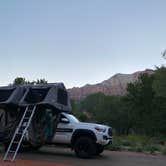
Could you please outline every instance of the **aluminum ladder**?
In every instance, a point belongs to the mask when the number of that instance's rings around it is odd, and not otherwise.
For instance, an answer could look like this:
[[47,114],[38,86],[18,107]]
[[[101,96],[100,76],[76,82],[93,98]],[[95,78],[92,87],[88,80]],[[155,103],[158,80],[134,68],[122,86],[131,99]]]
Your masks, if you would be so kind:
[[27,106],[25,110],[18,126],[16,129],[12,139],[6,152],[4,156],[3,161],[14,161],[15,159],[22,142],[24,137],[27,132],[29,127],[34,114],[36,109],[36,105],[32,106],[30,105],[28,106]]

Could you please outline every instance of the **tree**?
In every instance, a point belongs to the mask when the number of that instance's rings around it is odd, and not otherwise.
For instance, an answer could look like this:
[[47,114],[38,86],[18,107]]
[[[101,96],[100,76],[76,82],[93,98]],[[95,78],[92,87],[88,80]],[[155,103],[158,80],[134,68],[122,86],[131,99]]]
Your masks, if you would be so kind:
[[72,113],[81,121],[83,122],[87,122],[89,120],[85,113],[80,109],[80,105],[81,106],[79,101],[77,101],[71,100],[72,109]]
[[155,107],[157,112],[156,115],[156,121],[158,121],[157,125],[158,131],[159,132],[165,134],[166,132],[166,124],[165,126],[166,122],[166,67],[162,66],[162,67],[156,69],[156,71],[154,75],[154,79],[155,78],[153,83],[153,87],[156,95],[155,100]]
[[107,96],[102,93],[98,93],[90,95],[80,102],[79,107],[80,111],[84,111],[89,115],[91,123],[92,122],[109,125],[110,127],[111,125],[118,135],[122,134],[126,134],[128,132],[129,124],[128,117],[128,113],[125,107],[124,97],[116,96]]
[[16,77],[13,82],[14,85],[22,85],[27,83],[26,79],[23,77]]
[[163,67],[157,68],[157,69],[154,76],[155,78],[153,85],[153,87],[157,96],[164,97],[166,97],[166,67],[162,66]]
[[13,85],[19,85],[30,84],[34,85],[35,84],[47,84],[47,80],[43,79],[45,78],[39,79],[38,79],[35,81],[31,81],[27,80],[23,77],[16,77],[13,82]]
[[146,74],[141,75],[137,81],[133,83],[128,84],[127,91],[127,95],[122,97],[123,96],[107,96],[101,93],[98,93],[90,95],[83,100],[79,101],[73,101],[72,104],[75,115],[81,119],[85,121],[89,120],[89,121],[98,123],[105,124],[112,126],[115,131],[118,135],[125,134],[133,133],[146,135],[153,136],[166,135],[166,91],[166,67],[162,67],[156,69],[155,73],[150,75]]
[[43,77],[42,79],[36,79],[38,80],[34,83],[39,84],[47,84],[48,83],[47,80],[46,81]]
[[152,125],[154,121],[153,113],[154,109],[153,108],[153,103],[155,95],[152,85],[153,85],[154,76],[152,75],[144,74],[139,77],[139,80],[134,83],[130,83],[128,86],[127,90],[128,92],[126,100],[127,101],[131,122],[132,120],[132,125],[133,131],[139,134],[149,134],[149,135],[153,134],[153,130]]

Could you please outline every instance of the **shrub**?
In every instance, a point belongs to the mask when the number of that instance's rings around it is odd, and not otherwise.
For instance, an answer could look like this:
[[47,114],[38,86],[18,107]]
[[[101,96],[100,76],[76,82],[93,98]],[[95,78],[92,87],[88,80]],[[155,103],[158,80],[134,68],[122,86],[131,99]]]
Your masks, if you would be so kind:
[[134,152],[143,152],[143,147],[141,146],[136,146],[134,147],[129,147],[128,150]]
[[150,145],[146,145],[144,148],[144,150],[150,152],[150,153],[154,153],[156,151],[161,151],[161,146],[156,144],[149,144]]
[[128,140],[122,140],[122,145],[125,146],[131,146],[133,144]]
[[121,141],[119,137],[116,138],[118,139],[114,138],[113,140],[113,144],[109,145],[108,148],[109,150],[116,151],[120,151],[122,149],[121,145],[122,147]]
[[166,148],[165,146],[162,150],[162,154],[166,155]]
[[150,138],[146,136],[141,136],[133,134],[132,135],[128,135],[127,138],[128,140],[131,144],[131,146],[137,146],[150,144],[151,142]]
[[108,148],[109,150],[114,151],[120,151],[121,150],[121,146],[116,144],[111,144],[113,145],[109,145]]
[[164,145],[166,141],[166,138],[163,136],[159,136],[161,137],[156,137],[152,138],[152,140],[155,144],[159,144]]

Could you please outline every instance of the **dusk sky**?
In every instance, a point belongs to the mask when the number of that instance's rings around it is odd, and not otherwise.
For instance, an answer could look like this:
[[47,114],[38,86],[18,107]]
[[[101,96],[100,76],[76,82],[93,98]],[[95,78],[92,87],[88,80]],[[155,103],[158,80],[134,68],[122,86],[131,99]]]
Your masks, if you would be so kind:
[[166,48],[166,0],[0,0],[0,85],[7,85],[13,81],[15,77],[19,76],[27,78],[29,80],[35,80],[38,78],[44,78],[50,82],[64,82],[66,87],[81,86],[88,83],[92,84],[97,83],[109,78],[116,73],[132,73],[139,70],[143,70],[147,68],[156,68],[153,66],[160,66],[166,62],[161,56],[161,52]]

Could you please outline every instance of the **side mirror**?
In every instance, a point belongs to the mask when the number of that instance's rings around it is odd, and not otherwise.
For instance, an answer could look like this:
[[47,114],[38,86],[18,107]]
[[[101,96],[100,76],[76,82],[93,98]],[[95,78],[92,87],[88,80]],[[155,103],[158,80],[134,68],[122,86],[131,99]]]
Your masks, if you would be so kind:
[[63,123],[69,123],[69,120],[66,118],[62,118],[60,122]]

